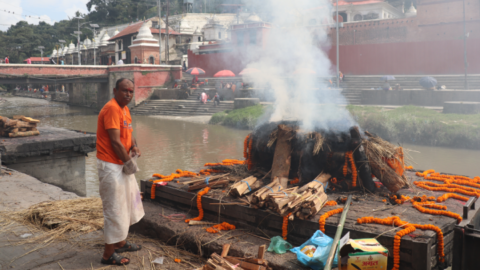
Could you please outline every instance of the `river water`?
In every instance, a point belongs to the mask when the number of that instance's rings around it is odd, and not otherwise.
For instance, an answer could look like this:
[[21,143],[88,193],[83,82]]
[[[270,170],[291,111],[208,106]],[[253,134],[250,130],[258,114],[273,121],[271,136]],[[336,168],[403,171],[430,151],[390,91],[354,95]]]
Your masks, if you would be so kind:
[[[134,134],[143,156],[138,160],[141,171],[136,174],[137,179],[144,179],[150,177],[153,173],[170,174],[177,169],[188,170],[198,169],[208,162],[218,162],[226,158],[243,159],[243,141],[249,131],[232,129],[224,127],[160,118],[153,116],[140,116],[132,115],[133,121]],[[40,126],[50,126],[92,132],[96,132],[97,116],[92,109],[77,107],[72,107],[62,103],[29,98],[7,97],[5,102],[0,104],[0,115],[10,117],[17,114],[21,114],[41,120]],[[478,163],[480,151],[402,144],[406,148],[411,149],[410,155],[414,162],[413,166],[417,169],[435,169],[435,171],[465,175],[472,177],[480,175],[480,167]],[[98,181],[96,167],[96,152],[89,154],[86,160],[87,196],[98,196]]]

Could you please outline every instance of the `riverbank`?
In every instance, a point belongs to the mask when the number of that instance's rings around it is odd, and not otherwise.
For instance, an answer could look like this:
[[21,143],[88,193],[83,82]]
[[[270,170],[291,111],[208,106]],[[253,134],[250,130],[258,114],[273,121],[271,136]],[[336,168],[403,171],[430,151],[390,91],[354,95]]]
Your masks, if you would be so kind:
[[[347,108],[359,124],[361,128],[376,134],[389,141],[422,145],[433,146],[455,147],[469,149],[480,149],[480,114],[473,115],[455,114],[445,114],[429,109],[413,106],[405,106],[393,109],[386,109],[381,107],[371,106],[358,106],[348,105]],[[243,129],[253,129],[261,117],[272,108],[259,105],[236,110],[228,111],[214,114],[210,120],[210,124],[219,124],[231,127]]]
[[[24,210],[38,203],[50,201],[62,201],[80,198],[73,193],[64,191],[56,186],[44,183],[28,175],[15,171],[6,169],[0,176],[0,269],[33,269],[40,270],[63,269],[127,269],[124,267],[109,267],[99,262],[103,252],[103,233],[102,229],[83,234],[76,232],[65,233],[59,238],[50,239],[49,230],[45,227],[37,227],[26,221],[19,221],[15,218],[17,211]],[[204,260],[198,256],[177,248],[167,245],[160,241],[130,233],[128,240],[143,246],[142,250],[134,253],[128,253],[122,254],[131,259],[128,269],[154,269],[152,261],[162,256],[164,260],[163,265],[156,265],[157,269],[174,269],[179,270],[196,268],[204,264]],[[174,262],[177,258],[181,259],[180,263]]]

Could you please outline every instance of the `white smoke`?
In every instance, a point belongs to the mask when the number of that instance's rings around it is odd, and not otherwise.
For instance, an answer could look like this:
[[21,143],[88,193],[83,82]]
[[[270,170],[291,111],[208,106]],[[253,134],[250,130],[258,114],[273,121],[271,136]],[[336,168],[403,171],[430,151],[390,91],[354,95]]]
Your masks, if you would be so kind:
[[272,24],[269,34],[264,37],[266,44],[263,49],[250,54],[254,58],[250,59],[247,68],[254,68],[261,71],[253,74],[249,78],[258,88],[269,86],[273,91],[275,102],[273,113],[269,121],[294,120],[302,120],[302,129],[311,130],[315,128],[326,129],[341,129],[351,127],[355,122],[345,108],[333,104],[346,103],[344,98],[339,90],[329,89],[329,79],[336,76],[332,71],[332,65],[327,55],[330,45],[328,32],[334,23],[332,4],[326,0],[264,0],[258,12],[262,18]]

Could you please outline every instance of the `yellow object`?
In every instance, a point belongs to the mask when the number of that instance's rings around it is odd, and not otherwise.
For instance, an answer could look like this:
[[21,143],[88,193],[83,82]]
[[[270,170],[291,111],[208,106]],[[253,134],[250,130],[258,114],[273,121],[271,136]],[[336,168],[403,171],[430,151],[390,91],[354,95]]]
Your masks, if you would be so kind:
[[314,254],[316,250],[316,247],[312,245],[306,245],[305,247],[301,249],[302,250],[300,251],[309,257],[313,257]]
[[370,238],[372,239],[356,239],[358,240],[349,239],[346,244],[341,247],[340,252],[339,269],[344,270],[387,270],[388,249],[384,248],[376,239]]

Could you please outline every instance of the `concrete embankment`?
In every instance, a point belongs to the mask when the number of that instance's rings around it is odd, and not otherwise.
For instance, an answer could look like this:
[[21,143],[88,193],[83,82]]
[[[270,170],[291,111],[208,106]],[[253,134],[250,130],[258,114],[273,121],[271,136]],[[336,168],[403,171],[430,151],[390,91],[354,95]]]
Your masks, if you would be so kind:
[[[63,239],[59,239],[47,244],[42,241],[26,242],[46,232],[43,229],[14,221],[10,219],[10,211],[18,211],[26,209],[31,206],[45,201],[64,200],[78,198],[74,193],[68,192],[49,184],[43,183],[39,180],[25,174],[10,170],[6,170],[0,177],[0,236],[0,269],[8,269],[12,268],[26,270],[32,269],[39,270],[64,269],[105,269],[106,265],[99,263],[103,252],[103,234],[102,230],[92,232],[79,236],[75,234],[69,234]],[[141,251],[133,253],[123,253],[122,255],[131,259],[128,269],[154,269],[151,262],[158,257],[164,257],[164,264],[156,265],[156,269],[169,269],[176,270],[191,269],[199,267],[205,262],[196,255],[168,246],[161,242],[130,233],[129,237],[130,241],[143,246]],[[181,263],[174,263],[175,258],[181,259]],[[117,267],[122,270],[126,267]]]

